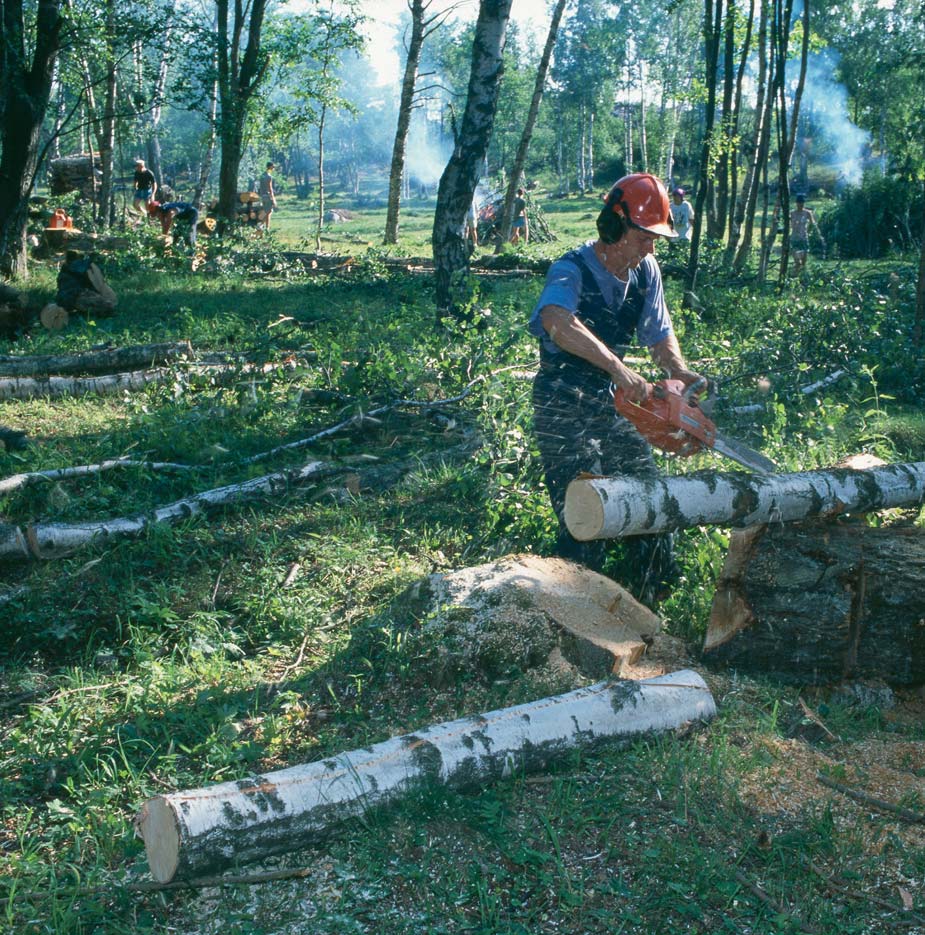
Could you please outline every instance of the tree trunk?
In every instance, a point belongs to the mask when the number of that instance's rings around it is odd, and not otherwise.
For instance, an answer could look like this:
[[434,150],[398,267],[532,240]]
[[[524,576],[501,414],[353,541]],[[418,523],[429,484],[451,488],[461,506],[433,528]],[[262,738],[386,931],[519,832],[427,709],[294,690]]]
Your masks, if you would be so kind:
[[711,0],[704,0],[705,80],[707,91],[706,118],[700,157],[699,180],[690,253],[686,278],[687,292],[695,290],[699,263],[700,237],[708,192],[711,188],[711,163],[713,148],[711,143],[715,119],[717,70],[722,18],[722,0]]
[[500,226],[500,239],[495,252],[510,240],[513,220],[513,206],[520,180],[524,172],[527,154],[544,92],[546,79],[561,20],[567,0],[557,0],[552,16],[542,56],[538,67],[530,106],[511,169],[504,201]]
[[396,244],[398,236],[401,190],[404,171],[406,145],[410,125],[421,50],[425,35],[424,13],[425,7],[424,0],[412,0],[410,7],[412,19],[412,27],[402,83],[397,123],[390,170],[386,223],[384,238],[384,244]]
[[646,479],[605,477],[573,480],[567,489],[564,516],[569,532],[579,541],[656,533],[708,524],[743,527],[772,522],[785,522],[850,513],[861,513],[896,507],[920,505],[925,497],[925,461],[859,470],[845,468],[764,476],[707,472],[695,475]]
[[648,171],[647,105],[646,96],[646,85],[645,60],[640,57],[639,66],[640,110],[640,149],[641,169],[644,173]]
[[715,201],[708,219],[708,236],[719,243],[726,233],[731,166],[735,158],[734,112],[733,108],[735,80],[734,57],[735,46],[736,14],[735,0],[727,0],[726,7],[724,31],[724,75],[722,109],[720,124],[720,150],[715,183]]
[[315,250],[320,252],[321,244],[321,235],[324,219],[325,204],[324,147],[324,136],[327,106],[323,103],[321,104],[318,126],[318,213],[315,243]]
[[685,670],[642,681],[607,681],[558,696],[439,724],[364,748],[273,773],[199,789],[158,796],[145,803],[135,820],[144,843],[151,873],[159,882],[194,876],[279,853],[286,853],[320,840],[340,823],[396,801],[416,789],[436,783],[462,788],[488,784],[528,770],[536,770],[573,749],[619,737],[635,737],[713,718],[716,708],[710,691],[697,672]]
[[218,89],[218,81],[213,82],[208,118],[209,134],[203,151],[198,180],[194,194],[193,201],[196,207],[200,208],[203,202],[211,173],[217,137]]
[[106,39],[105,92],[104,105],[98,141],[102,174],[99,195],[97,218],[104,233],[108,233],[111,226],[115,139],[115,113],[117,82],[115,42],[115,7],[114,0],[106,0]]
[[[785,284],[789,254],[790,228],[789,219],[789,178],[799,119],[800,109],[807,69],[810,32],[810,0],[804,0],[803,9],[803,29],[800,72],[793,100],[793,107],[789,125],[789,132],[787,132],[786,100],[783,74],[781,80],[781,92],[780,99],[783,112],[781,120],[782,136],[785,142],[781,153],[779,183],[781,214],[784,224],[784,234],[779,275],[779,289],[783,289]],[[792,8],[792,0],[787,1],[785,13],[789,20]],[[789,28],[786,34],[789,46]],[[787,51],[786,45],[783,51],[785,56]]]
[[[915,317],[914,322],[913,341],[915,348],[921,348],[922,344],[923,328],[925,324],[925,197],[923,197],[922,228],[916,295]],[[923,196],[925,196],[925,185],[923,185]]]
[[39,147],[42,127],[49,101],[55,64],[60,46],[62,25],[59,0],[39,0],[34,22],[35,36],[28,43],[32,53],[31,61],[27,60],[26,25],[22,0],[6,0],[2,5],[2,41],[0,45],[0,112],[3,116],[2,152],[0,160],[0,275],[7,279],[24,278],[28,275],[26,234],[28,217],[28,201],[33,188],[40,159]]
[[740,206],[737,210],[738,241],[733,267],[736,272],[741,271],[750,254],[753,238],[754,222],[761,182],[762,168],[766,163],[769,142],[772,105],[771,87],[773,70],[773,59],[768,53],[768,0],[762,0],[759,24],[758,53],[758,88],[755,115],[754,149],[743,186]]
[[723,573],[718,581],[704,647],[706,659],[745,671],[760,672],[790,683],[827,684],[853,678],[877,678],[901,686],[925,683],[925,535],[916,527],[869,527],[857,524],[809,523],[784,526],[777,525],[733,532]]
[[108,373],[138,367],[150,367],[156,364],[193,358],[192,345],[187,341],[92,351],[72,354],[32,356],[0,356],[0,376],[42,376],[67,373]]
[[467,101],[462,124],[453,153],[443,173],[439,184],[432,239],[434,256],[437,317],[442,320],[447,311],[459,320],[465,316],[459,304],[469,274],[468,253],[465,235],[465,219],[473,198],[481,165],[487,152],[496,111],[502,71],[505,38],[512,0],[481,0],[475,31]]
[[[253,0],[247,7],[236,1],[233,16],[229,23],[229,0],[216,0],[217,18],[217,71],[221,109],[219,132],[221,147],[219,179],[219,211],[223,222],[222,227],[235,222],[237,213],[238,174],[243,150],[244,130],[250,104],[266,73],[269,59],[260,49],[262,27],[266,10],[266,0]],[[242,39],[246,29],[247,41],[242,57],[241,52]]]

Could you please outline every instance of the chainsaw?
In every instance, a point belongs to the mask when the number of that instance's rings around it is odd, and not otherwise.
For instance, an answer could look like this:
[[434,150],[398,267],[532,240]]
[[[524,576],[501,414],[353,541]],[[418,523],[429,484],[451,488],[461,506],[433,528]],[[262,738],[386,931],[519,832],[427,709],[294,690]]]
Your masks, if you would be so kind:
[[697,392],[705,387],[707,381],[702,379],[686,388],[681,380],[667,379],[654,383],[652,392],[641,405],[628,401],[621,387],[617,389],[613,399],[616,410],[630,422],[649,443],[666,452],[686,456],[711,449],[755,472],[764,474],[776,472],[777,468],[771,460],[736,441],[722,435],[694,398]]

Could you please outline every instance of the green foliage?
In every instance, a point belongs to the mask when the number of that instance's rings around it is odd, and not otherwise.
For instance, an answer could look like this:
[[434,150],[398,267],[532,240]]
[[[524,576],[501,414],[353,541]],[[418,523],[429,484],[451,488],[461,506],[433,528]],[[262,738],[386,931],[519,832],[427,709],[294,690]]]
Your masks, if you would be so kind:
[[921,238],[921,219],[925,210],[925,193],[920,185],[913,185],[901,178],[869,173],[862,186],[848,189],[841,198],[827,206],[820,216],[820,224],[830,248],[838,251],[836,255],[846,258],[879,258],[899,255],[916,247]]

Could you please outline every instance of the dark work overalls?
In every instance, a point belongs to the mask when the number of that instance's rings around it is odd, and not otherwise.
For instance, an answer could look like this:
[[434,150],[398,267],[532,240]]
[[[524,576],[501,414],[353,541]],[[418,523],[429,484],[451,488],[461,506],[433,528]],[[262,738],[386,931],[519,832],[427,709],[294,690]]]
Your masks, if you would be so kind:
[[[552,353],[540,343],[541,364],[533,388],[534,426],[544,466],[547,487],[560,525],[556,551],[559,556],[571,559],[599,572],[605,571],[649,603],[676,576],[670,535],[632,537],[623,540],[622,551],[606,540],[579,542],[568,533],[563,520],[566,485],[582,472],[613,476],[657,477],[658,473],[650,447],[630,423],[615,412],[610,375],[578,357],[563,351]],[[644,308],[647,274],[644,264],[631,272],[626,299],[617,310],[607,306],[597,282],[578,250],[561,258],[575,263],[581,274],[581,291],[576,317],[597,337],[622,359],[625,346],[634,342],[638,322]]]

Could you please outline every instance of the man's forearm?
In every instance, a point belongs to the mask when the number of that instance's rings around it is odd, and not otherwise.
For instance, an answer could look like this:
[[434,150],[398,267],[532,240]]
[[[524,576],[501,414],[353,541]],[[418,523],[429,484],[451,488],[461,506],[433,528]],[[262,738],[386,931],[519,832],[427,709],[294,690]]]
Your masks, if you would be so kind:
[[671,376],[682,370],[688,370],[679,345],[676,336],[672,333],[649,349],[653,360]]
[[618,356],[614,353],[570,312],[558,306],[548,306],[541,311],[541,321],[546,332],[559,348],[584,360],[608,374],[613,382],[622,387],[632,401],[641,401],[645,399],[648,391],[648,384],[645,378],[624,365]]

